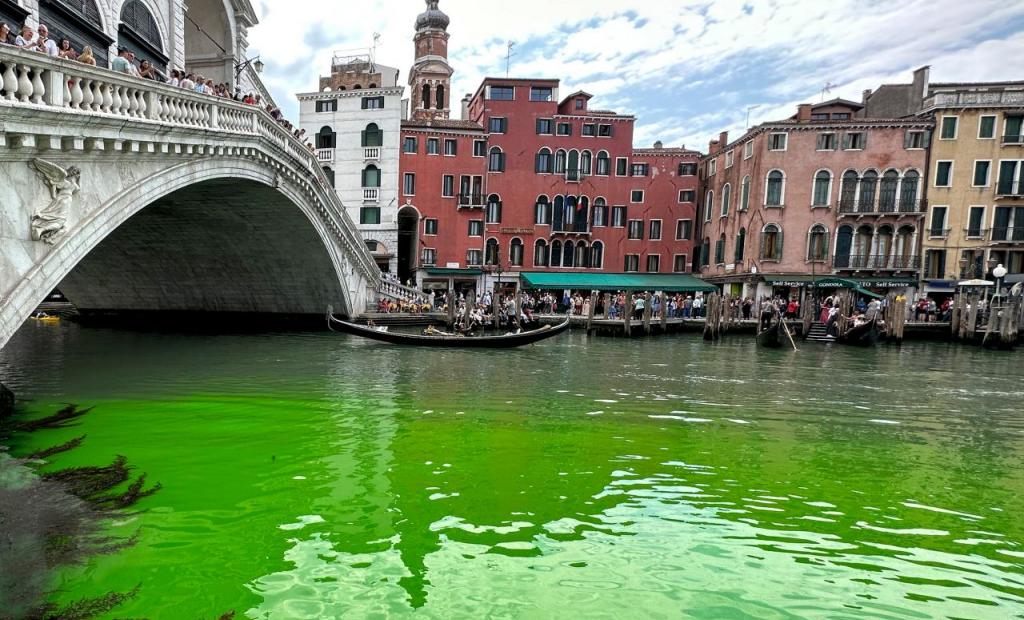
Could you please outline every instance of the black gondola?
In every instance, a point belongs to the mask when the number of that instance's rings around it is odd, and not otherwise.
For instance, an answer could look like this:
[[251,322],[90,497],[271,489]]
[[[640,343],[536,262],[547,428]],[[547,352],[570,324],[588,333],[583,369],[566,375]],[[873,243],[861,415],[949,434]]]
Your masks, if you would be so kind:
[[783,336],[784,338],[782,323],[781,319],[776,319],[773,323],[766,328],[758,332],[756,336],[757,345],[768,348],[779,348],[783,346]]
[[534,343],[556,336],[568,329],[571,320],[567,317],[561,324],[554,326],[546,325],[537,329],[516,334],[488,336],[467,336],[441,333],[437,335],[421,335],[387,331],[368,326],[360,325],[336,319],[329,310],[327,317],[329,328],[333,331],[338,331],[393,344],[432,347],[463,348],[512,348]]
[[852,327],[837,338],[837,342],[843,344],[868,347],[877,345],[879,337],[878,319],[874,319],[860,325]]

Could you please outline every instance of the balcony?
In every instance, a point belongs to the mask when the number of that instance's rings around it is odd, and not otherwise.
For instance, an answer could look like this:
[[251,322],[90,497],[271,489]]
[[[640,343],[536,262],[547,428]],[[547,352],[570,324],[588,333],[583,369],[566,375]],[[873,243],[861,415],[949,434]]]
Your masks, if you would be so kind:
[[1015,135],[1009,134],[1011,135],[1003,135],[1001,141],[1002,145],[1024,145],[1024,134],[1019,134]]
[[965,228],[964,231],[964,238],[969,240],[973,239],[982,240],[987,239],[991,230],[984,228]]
[[833,268],[843,270],[899,271],[919,270],[920,266],[920,256],[859,255],[851,255],[849,256],[836,256],[833,261]]
[[380,188],[363,188],[363,198],[364,202],[375,202],[379,201]]
[[848,215],[890,215],[894,214],[905,215],[917,215],[925,213],[927,209],[927,201],[915,199],[904,200],[882,195],[879,200],[864,201],[840,200],[838,211],[841,216]]
[[579,169],[567,169],[565,174],[565,178],[567,182],[577,183],[582,182],[584,176]]
[[381,156],[381,147],[364,147],[364,160],[373,161],[379,161]]
[[316,156],[318,162],[333,162],[335,158],[335,149],[331,148],[316,149]]
[[1001,227],[995,227],[990,230],[990,241],[998,243],[1024,243],[1024,226],[1005,226]]
[[480,193],[465,194],[461,193],[458,196],[458,208],[462,209],[466,208],[471,209],[482,209],[485,203],[484,196]]
[[551,224],[551,234],[563,234],[586,235],[592,234],[586,221],[569,223],[556,221]]
[[997,184],[996,193],[996,198],[1005,197],[1024,197],[1024,179],[1017,181],[1001,181]]

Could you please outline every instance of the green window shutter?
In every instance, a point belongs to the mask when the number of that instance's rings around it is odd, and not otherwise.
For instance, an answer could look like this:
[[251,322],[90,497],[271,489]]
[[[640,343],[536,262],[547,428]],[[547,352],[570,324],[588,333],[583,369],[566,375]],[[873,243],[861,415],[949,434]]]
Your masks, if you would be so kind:
[[776,239],[776,244],[775,248],[776,252],[776,259],[781,260],[782,256],[783,242],[783,232],[781,228],[780,228],[777,234]]

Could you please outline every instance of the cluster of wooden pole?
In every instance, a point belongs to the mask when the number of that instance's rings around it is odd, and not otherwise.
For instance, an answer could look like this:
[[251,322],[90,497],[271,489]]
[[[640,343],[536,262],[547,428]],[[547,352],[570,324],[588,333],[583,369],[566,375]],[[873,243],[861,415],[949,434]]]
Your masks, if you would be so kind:
[[705,316],[704,337],[705,340],[717,340],[721,336],[723,325],[725,322],[725,311],[722,297],[717,293],[713,293],[705,296],[704,301]]
[[901,295],[899,296],[889,295],[883,317],[889,339],[899,344],[903,342],[904,332],[907,316],[907,301],[905,296]]

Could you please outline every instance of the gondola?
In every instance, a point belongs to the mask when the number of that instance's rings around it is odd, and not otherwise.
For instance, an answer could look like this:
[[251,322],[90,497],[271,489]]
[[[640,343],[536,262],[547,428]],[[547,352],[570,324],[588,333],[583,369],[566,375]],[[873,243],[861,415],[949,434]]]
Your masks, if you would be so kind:
[[861,325],[852,327],[837,338],[837,342],[842,344],[867,347],[876,345],[879,338],[878,320],[876,318]]
[[360,325],[335,318],[329,309],[327,317],[329,329],[392,344],[431,347],[464,348],[513,348],[535,343],[558,335],[567,330],[571,321],[568,316],[561,324],[554,326],[546,325],[537,329],[516,334],[485,336],[467,336],[442,333],[438,335],[421,335],[387,331],[372,327]]
[[784,337],[782,323],[781,319],[776,319],[770,326],[758,332],[756,336],[757,345],[768,348],[779,348],[783,346],[783,339]]

